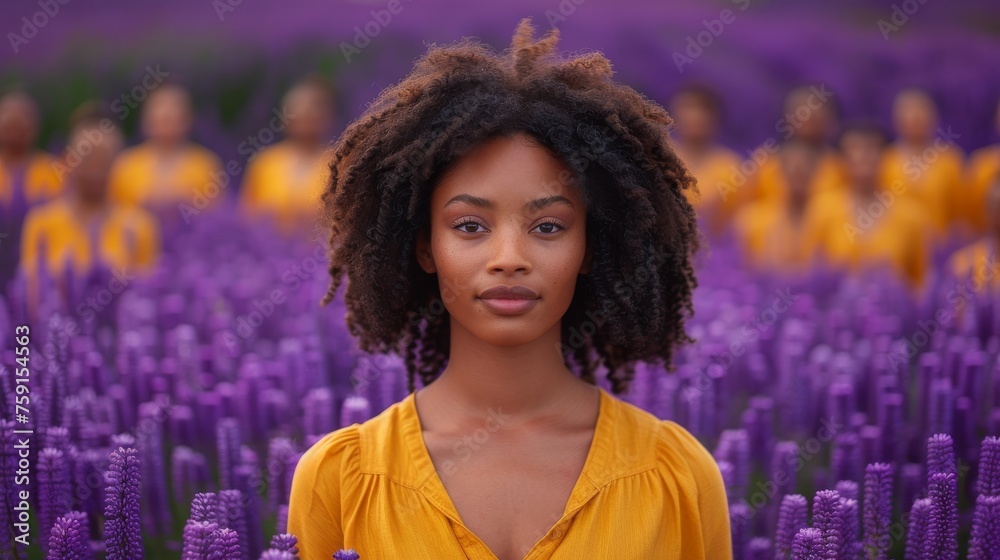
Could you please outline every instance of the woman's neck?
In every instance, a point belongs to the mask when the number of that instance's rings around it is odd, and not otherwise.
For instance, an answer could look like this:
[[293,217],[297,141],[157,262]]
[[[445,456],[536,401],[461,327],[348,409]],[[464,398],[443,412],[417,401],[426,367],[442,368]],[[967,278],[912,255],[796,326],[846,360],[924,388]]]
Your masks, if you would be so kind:
[[453,416],[460,418],[482,418],[501,413],[511,420],[512,427],[536,423],[539,428],[556,419],[559,411],[564,411],[569,402],[579,399],[581,389],[591,391],[593,387],[573,374],[565,365],[561,352],[561,329],[558,323],[540,338],[527,345],[515,347],[498,347],[487,344],[452,320],[449,363],[438,379],[431,384],[445,401],[453,407]]

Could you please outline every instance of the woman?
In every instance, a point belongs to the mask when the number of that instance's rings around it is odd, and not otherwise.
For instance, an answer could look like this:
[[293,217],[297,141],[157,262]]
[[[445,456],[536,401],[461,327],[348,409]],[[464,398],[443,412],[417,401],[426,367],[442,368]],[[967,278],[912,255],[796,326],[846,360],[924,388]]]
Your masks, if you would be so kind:
[[683,192],[695,182],[668,144],[666,111],[630,88],[612,81],[610,64],[599,52],[567,60],[555,55],[556,30],[536,42],[529,21],[522,20],[507,51],[499,55],[473,40],[431,50],[402,82],[386,90],[338,139],[324,200],[331,229],[330,286],[323,303],[333,300],[346,272],[347,323],[368,352],[394,351],[406,359],[410,394],[374,418],[327,434],[303,455],[294,474],[287,530],[297,536],[302,560],[328,559],[341,548],[353,548],[362,560],[391,558],[558,559],[597,558],[732,558],[727,503],[720,470],[704,447],[684,429],[616,398],[595,383],[602,365],[615,395],[627,391],[636,360],[671,362],[675,345],[690,340],[683,330],[696,280],[690,262],[698,237],[695,215]]

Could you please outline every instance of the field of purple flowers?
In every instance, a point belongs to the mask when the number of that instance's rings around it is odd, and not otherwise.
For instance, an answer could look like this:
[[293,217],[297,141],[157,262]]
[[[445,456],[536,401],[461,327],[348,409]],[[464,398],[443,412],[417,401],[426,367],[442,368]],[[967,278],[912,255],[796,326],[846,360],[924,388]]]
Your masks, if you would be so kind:
[[[400,360],[356,352],[343,324],[343,306],[318,307],[326,282],[321,243],[287,242],[235,220],[223,209],[196,220],[172,239],[157,275],[115,294],[116,271],[101,271],[73,281],[74,301],[39,324],[27,324],[18,289],[0,309],[0,337],[15,344],[4,352],[0,387],[5,398],[0,434],[2,476],[0,546],[4,558],[17,558],[17,489],[30,489],[30,535],[56,558],[84,558],[103,549],[109,558],[289,558],[275,552],[261,556],[274,535],[283,534],[290,480],[298,455],[327,431],[365,420],[406,395]],[[730,496],[736,558],[958,558],[995,558],[1000,544],[1000,337],[1000,300],[976,292],[997,270],[967,279],[938,278],[928,298],[914,303],[886,276],[853,281],[821,270],[797,279],[750,275],[731,268],[735,254],[722,242],[702,262],[691,334],[699,341],[682,352],[674,375],[642,366],[626,399],[662,418],[677,419],[712,449],[722,468]],[[16,485],[21,437],[28,439],[29,486]],[[22,379],[32,395],[26,423],[14,415]],[[204,557],[212,546],[229,552]]]

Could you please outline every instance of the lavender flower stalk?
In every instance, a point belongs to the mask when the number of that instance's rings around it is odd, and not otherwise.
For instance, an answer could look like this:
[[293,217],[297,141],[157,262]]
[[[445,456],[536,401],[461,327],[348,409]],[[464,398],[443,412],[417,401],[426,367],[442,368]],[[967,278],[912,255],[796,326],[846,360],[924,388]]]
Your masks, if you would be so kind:
[[271,548],[264,551],[261,555],[258,560],[299,560],[298,557],[293,555],[289,552]]
[[795,560],[823,560],[829,558],[837,558],[826,555],[826,546],[821,530],[814,528],[804,528],[796,533],[793,542],[791,558]]
[[230,529],[224,528],[220,528],[211,533],[208,540],[208,553],[205,560],[239,560],[242,558],[239,543],[239,538],[236,532]]
[[865,555],[870,560],[887,560],[891,539],[889,533],[892,509],[893,472],[891,464],[881,463],[873,463],[866,467],[864,490],[863,515],[864,522],[863,539]]
[[87,516],[83,512],[71,511],[56,519],[49,536],[47,559],[52,560],[91,560],[93,556],[90,546]]
[[842,498],[836,490],[821,490],[815,494],[813,502],[813,527],[821,532],[823,545],[822,550],[823,558],[829,558],[833,560],[837,560],[845,540],[845,535]]
[[979,461],[979,466],[977,488],[978,494],[986,496],[996,496],[1000,495],[1000,437],[987,437],[982,442]]
[[910,514],[910,522],[907,533],[907,537],[904,556],[905,560],[921,560],[923,553],[926,534],[930,511],[930,498],[919,498],[914,501]]
[[804,496],[796,494],[790,494],[784,496],[780,505],[775,540],[775,559],[787,560],[792,557],[794,539],[800,530],[808,527],[808,502]]
[[977,499],[975,510],[969,553],[969,560],[986,560],[1000,558],[1000,496],[990,496],[981,494]]
[[203,560],[208,555],[209,538],[212,533],[218,529],[218,525],[213,522],[201,521],[189,519],[185,526],[183,533],[183,544],[181,560]]
[[38,476],[40,537],[43,553],[48,551],[50,531],[57,518],[71,510],[70,470],[63,451],[51,448],[45,448],[38,454]]
[[134,448],[120,448],[111,453],[111,461],[108,474],[108,486],[106,492],[105,519],[105,536],[107,555],[107,560],[139,560],[143,558],[142,538],[140,522],[140,495],[141,481],[138,451]]
[[291,534],[285,533],[280,533],[273,536],[270,542],[270,548],[282,551],[288,551],[297,557],[298,552],[297,541],[297,537]]
[[925,558],[932,558],[936,560],[952,560],[958,558],[958,523],[957,502],[958,498],[957,479],[954,473],[937,472],[931,475],[929,485],[929,493],[930,505],[926,537],[924,541]]
[[956,473],[956,465],[953,439],[950,435],[939,433],[928,438],[927,447],[927,472],[929,477],[936,473]]
[[360,555],[353,549],[339,549],[333,556],[333,560],[360,560]]

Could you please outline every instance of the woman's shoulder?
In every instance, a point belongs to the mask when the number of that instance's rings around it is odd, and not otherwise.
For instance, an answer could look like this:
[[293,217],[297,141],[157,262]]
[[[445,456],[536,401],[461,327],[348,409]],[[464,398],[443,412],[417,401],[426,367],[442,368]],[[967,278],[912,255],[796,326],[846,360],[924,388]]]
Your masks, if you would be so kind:
[[349,426],[342,427],[323,436],[309,447],[302,455],[299,460],[296,469],[316,473],[327,471],[338,477],[344,472],[344,467],[352,463],[356,464],[360,455],[360,441],[359,424],[355,423]]
[[714,458],[704,445],[683,426],[672,420],[659,418],[650,412],[628,402],[619,400],[618,408],[623,412],[617,416],[619,425],[615,428],[616,433],[630,433],[619,445],[627,445],[637,450],[645,447],[648,451],[646,458],[651,459],[651,466],[666,473],[683,476],[689,472],[697,482],[702,482],[702,478],[707,476],[706,482],[719,476],[718,466]]

